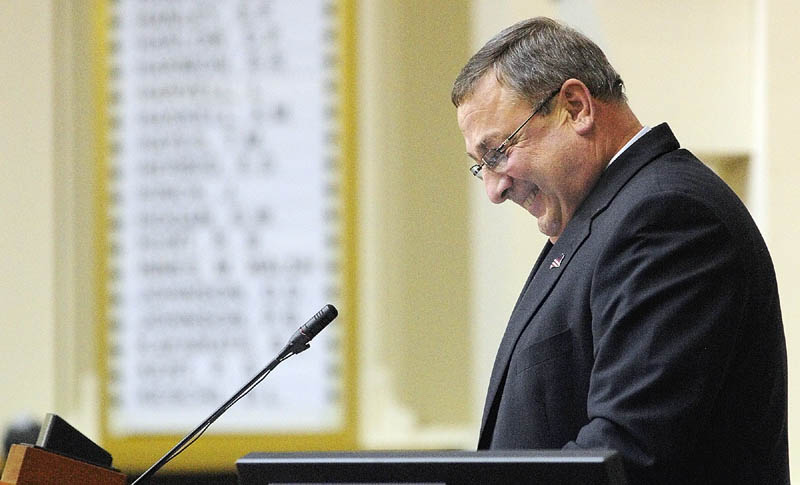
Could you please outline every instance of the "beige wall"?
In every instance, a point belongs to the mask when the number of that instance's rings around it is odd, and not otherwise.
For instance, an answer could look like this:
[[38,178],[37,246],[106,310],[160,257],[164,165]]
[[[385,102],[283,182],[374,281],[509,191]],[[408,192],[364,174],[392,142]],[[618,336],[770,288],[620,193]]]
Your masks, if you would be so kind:
[[54,274],[56,237],[54,209],[54,142],[53,95],[54,89],[53,12],[49,2],[35,1],[31,2],[0,2],[0,113],[0,353],[2,360],[0,384],[5,396],[0,401],[0,422],[5,424],[10,418],[32,412],[38,417],[55,406],[55,356],[56,338]]
[[469,219],[466,190],[468,173],[462,165],[463,151],[448,99],[452,80],[468,53],[468,11],[463,1],[398,0],[360,3],[359,18],[359,133],[360,279],[360,320],[363,352],[361,394],[363,409],[362,441],[366,446],[388,448],[438,446],[459,447],[472,439],[464,424],[472,422],[472,370],[469,359],[471,343],[469,305],[470,285]]
[[[791,142],[796,130],[792,111],[799,106],[800,67],[793,57],[800,35],[792,23],[799,15],[794,0],[672,2],[621,0],[617,2],[530,0],[489,1],[363,0],[358,2],[359,216],[359,314],[361,342],[362,443],[366,447],[473,447],[485,389],[497,344],[520,287],[543,241],[532,218],[517,208],[488,204],[480,186],[470,178],[448,93],[451,81],[469,54],[499,29],[525,17],[542,14],[564,18],[600,41],[626,81],[631,104],[645,124],[669,121],[684,145],[711,159],[738,160],[737,171],[749,173],[748,202],[764,231],[778,271],[791,364],[790,380],[792,457],[798,456],[797,401],[800,337],[795,329],[800,318],[800,260],[793,250],[800,236],[794,214],[800,209],[798,160]],[[4,355],[0,386],[14,395],[0,401],[0,428],[19,413],[61,412],[91,436],[96,435],[97,422],[93,364],[90,231],[91,155],[87,118],[86,1],[0,2],[0,108],[0,354]]]
[[798,221],[800,176],[800,157],[794,143],[798,132],[794,113],[800,109],[800,97],[797,90],[800,85],[800,67],[794,47],[800,43],[800,34],[794,21],[800,17],[800,5],[793,1],[764,1],[759,6],[763,23],[765,45],[763,49],[765,70],[763,105],[758,107],[757,118],[762,125],[763,144],[757,147],[763,159],[760,166],[766,231],[766,237],[777,271],[783,317],[788,344],[789,368],[789,404],[790,460],[793,465],[793,481],[800,481],[800,259],[797,248],[800,237],[800,225]]

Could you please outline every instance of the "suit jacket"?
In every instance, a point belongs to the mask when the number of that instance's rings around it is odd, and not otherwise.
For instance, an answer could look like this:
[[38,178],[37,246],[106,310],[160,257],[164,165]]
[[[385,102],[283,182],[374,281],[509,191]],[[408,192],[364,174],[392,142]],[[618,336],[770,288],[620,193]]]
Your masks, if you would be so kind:
[[489,385],[479,443],[481,449],[611,448],[621,452],[632,483],[788,483],[786,350],[774,269],[764,241],[745,207],[727,185],[678,143],[667,125],[662,123],[633,144],[610,165],[574,215],[554,245],[548,242],[531,272],[514,309],[498,352]]

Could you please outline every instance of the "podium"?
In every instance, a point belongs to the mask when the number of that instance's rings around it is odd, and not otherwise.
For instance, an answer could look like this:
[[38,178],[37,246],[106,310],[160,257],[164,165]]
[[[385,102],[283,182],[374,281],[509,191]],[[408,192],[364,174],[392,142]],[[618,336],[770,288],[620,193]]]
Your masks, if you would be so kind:
[[125,485],[127,480],[125,475],[117,471],[76,460],[32,445],[14,444],[10,449],[0,482],[1,485]]
[[48,413],[45,418],[35,445],[15,444],[11,446],[0,481],[0,485],[126,485],[128,477],[111,467],[112,459],[110,454],[57,415]]

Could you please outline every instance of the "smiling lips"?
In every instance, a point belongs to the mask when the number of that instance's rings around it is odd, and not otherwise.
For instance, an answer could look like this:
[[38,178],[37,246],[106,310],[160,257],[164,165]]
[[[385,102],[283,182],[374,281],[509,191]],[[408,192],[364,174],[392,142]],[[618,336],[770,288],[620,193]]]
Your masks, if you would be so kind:
[[534,185],[531,191],[528,195],[523,201],[521,205],[527,210],[532,213],[532,208],[536,197],[540,191],[538,186]]

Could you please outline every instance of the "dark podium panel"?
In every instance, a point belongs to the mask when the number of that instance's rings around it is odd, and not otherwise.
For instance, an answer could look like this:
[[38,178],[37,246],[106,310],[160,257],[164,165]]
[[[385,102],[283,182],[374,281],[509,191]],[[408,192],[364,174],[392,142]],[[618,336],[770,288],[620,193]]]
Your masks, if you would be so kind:
[[441,484],[458,485],[517,484],[602,485],[625,485],[626,481],[620,456],[616,452],[605,450],[571,451],[552,450],[515,450],[511,451],[481,451],[475,452],[453,451],[292,453],[250,453],[236,462],[240,485],[345,483],[352,484],[386,484],[391,483],[436,485]]

